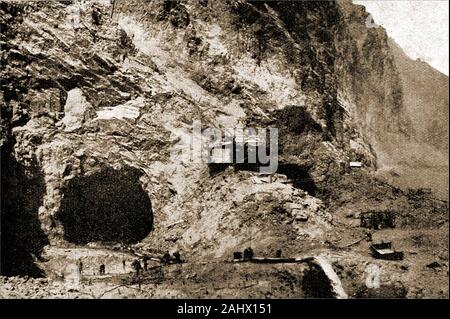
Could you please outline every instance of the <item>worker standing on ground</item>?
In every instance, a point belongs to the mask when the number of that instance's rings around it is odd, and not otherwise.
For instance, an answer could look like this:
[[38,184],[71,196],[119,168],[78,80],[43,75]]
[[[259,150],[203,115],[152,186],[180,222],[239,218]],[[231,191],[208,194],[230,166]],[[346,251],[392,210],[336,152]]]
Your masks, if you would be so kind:
[[103,264],[101,264],[99,270],[100,275],[104,275],[105,273],[105,265]]
[[139,260],[137,258],[136,261],[135,259],[131,265],[135,271],[136,272],[136,276],[139,276],[140,271],[142,268]]
[[143,265],[144,271],[147,271],[148,267],[148,262],[149,258],[146,254],[143,258]]
[[77,262],[79,274],[82,275],[83,268],[83,264],[80,258],[79,260],[78,258],[78,262]]

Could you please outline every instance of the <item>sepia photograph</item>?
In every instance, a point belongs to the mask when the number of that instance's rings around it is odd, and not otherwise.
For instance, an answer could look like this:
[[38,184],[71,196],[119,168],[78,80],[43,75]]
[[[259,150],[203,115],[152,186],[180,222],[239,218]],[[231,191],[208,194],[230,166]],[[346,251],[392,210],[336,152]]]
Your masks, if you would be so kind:
[[[187,0],[0,0],[1,210],[0,299],[109,299],[172,300],[170,312],[208,317],[231,314],[273,315],[277,299],[449,299],[448,263],[449,137],[448,76],[449,72],[449,0],[317,0],[313,1]],[[212,306],[207,301],[232,300]]]

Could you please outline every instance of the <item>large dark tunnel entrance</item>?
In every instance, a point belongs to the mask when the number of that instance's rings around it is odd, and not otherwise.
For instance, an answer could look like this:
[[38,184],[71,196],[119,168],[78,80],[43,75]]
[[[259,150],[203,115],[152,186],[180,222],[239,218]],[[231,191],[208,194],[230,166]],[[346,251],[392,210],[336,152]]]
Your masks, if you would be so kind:
[[152,206],[148,196],[141,186],[139,179],[142,174],[139,170],[129,167],[118,170],[104,167],[98,172],[88,176],[80,176],[71,180],[64,192],[64,196],[60,210],[56,217],[62,224],[64,229],[64,237],[67,241],[77,244],[85,244],[93,242],[123,243],[127,244],[139,242],[149,234],[152,228],[153,218]]

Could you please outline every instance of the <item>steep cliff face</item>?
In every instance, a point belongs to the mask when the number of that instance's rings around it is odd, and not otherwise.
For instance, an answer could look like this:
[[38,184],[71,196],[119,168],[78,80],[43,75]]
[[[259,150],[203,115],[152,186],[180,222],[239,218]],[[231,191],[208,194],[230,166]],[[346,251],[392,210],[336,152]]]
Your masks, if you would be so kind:
[[441,198],[448,199],[448,161],[447,157],[448,141],[448,77],[435,70],[426,63],[411,60],[393,40],[389,38],[381,27],[367,27],[366,23],[370,18],[362,5],[358,6],[344,1],[339,3],[342,15],[342,37],[338,36],[337,43],[340,61],[337,65],[339,72],[339,91],[344,103],[355,106],[351,110],[358,127],[372,148],[377,158],[378,174],[400,187],[429,187]]
[[[408,117],[404,113],[404,105],[402,101],[402,89],[399,75],[392,52],[389,47],[387,36],[383,28],[367,28],[366,23],[368,16],[363,7],[354,5],[349,2],[339,2],[342,15],[340,32],[337,36],[336,45],[339,59],[336,65],[338,74],[337,78],[340,96],[346,105],[350,106],[349,112],[353,117],[366,140],[372,147],[377,156],[378,164],[382,165],[385,157],[391,157],[395,156],[388,145],[400,144],[410,139],[410,130],[411,124]],[[390,143],[386,143],[387,139]]]
[[402,90],[402,100],[404,107],[404,115],[410,119],[411,126],[409,130],[410,140],[398,147],[392,157],[386,159],[386,171],[392,171],[388,178],[392,183],[401,187],[429,187],[441,198],[448,200],[448,77],[421,61],[412,61],[394,41],[390,40],[389,44],[394,56],[394,60],[400,75]]
[[[38,247],[23,247],[24,251],[38,256],[43,246],[70,247],[95,243],[108,246],[122,244],[138,249],[162,251],[180,249],[188,256],[199,258],[227,256],[234,250],[251,244],[255,249],[280,248],[293,254],[326,247],[342,230],[335,222],[335,213],[361,205],[398,209],[405,227],[421,227],[426,219],[429,227],[436,226],[445,214],[446,205],[429,197],[419,206],[419,200],[375,179],[372,175],[377,166],[393,156],[392,146],[415,138],[414,123],[406,114],[401,79],[384,30],[365,28],[366,12],[349,2],[175,1],[115,1],[21,2],[5,1],[1,3],[2,55],[2,188],[12,193],[32,191],[36,198],[29,206],[25,195],[16,196],[17,203],[2,205],[2,218],[9,215],[12,227],[29,215],[31,226],[25,223],[23,239],[40,238]],[[251,166],[234,166],[212,172],[206,163],[179,162],[170,156],[178,147],[190,147],[192,123],[200,119],[203,126],[224,129],[240,126],[279,128],[279,172],[293,180],[292,184],[283,183],[280,175],[271,183],[264,182]],[[17,238],[2,229],[2,250]],[[362,161],[364,166],[361,172],[348,171],[348,161]],[[10,173],[17,163],[30,177]],[[34,185],[30,190],[21,190],[19,183]]]
[[425,62],[418,60],[414,61],[406,55],[400,47],[396,44],[394,40],[390,39],[389,46],[394,57],[395,64],[398,70],[403,91],[402,97],[405,109],[411,120],[411,133],[417,142],[429,145],[439,151],[448,151],[448,145],[448,77],[430,66]]

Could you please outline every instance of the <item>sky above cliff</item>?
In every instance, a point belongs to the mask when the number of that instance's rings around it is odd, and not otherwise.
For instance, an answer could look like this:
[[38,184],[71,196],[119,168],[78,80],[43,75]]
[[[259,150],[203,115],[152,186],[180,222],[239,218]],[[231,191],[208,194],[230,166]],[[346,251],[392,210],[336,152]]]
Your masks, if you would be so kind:
[[420,59],[427,62],[432,66],[441,72],[447,75],[449,74],[449,31],[448,27],[449,23],[449,0],[412,0],[400,1],[360,0],[354,0],[353,3],[364,5],[373,18],[375,23],[384,27],[390,37],[394,39],[412,59]]

